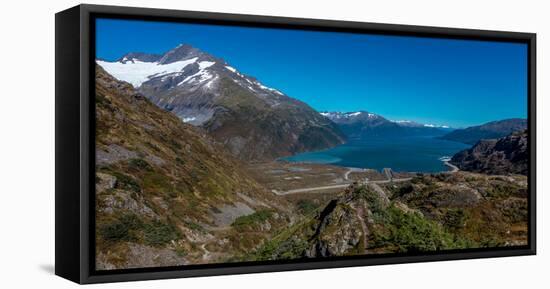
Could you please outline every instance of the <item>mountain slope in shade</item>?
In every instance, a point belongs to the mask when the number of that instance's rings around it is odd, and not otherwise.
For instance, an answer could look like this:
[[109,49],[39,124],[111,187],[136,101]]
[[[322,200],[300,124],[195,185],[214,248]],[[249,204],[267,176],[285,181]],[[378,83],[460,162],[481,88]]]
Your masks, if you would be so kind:
[[410,121],[391,121],[377,114],[364,111],[358,111],[356,112],[321,112],[322,115],[328,118],[337,124],[344,134],[350,138],[386,137],[399,136],[441,136],[449,131],[449,127],[438,127],[431,125],[422,124]]
[[520,174],[527,175],[528,171],[528,152],[527,154],[528,145],[527,130],[513,133],[503,138],[490,140],[481,140],[470,149],[459,152],[452,157],[451,162],[456,165],[462,170],[482,173],[503,175],[512,174]]
[[180,45],[161,56],[128,54],[116,62],[97,61],[98,63],[117,78],[129,82],[158,106],[173,113],[185,122],[202,127],[222,143],[235,155],[242,159],[251,160],[272,159],[305,151],[324,149],[343,143],[345,138],[337,126],[304,103],[292,98],[277,90],[266,86],[253,77],[244,75],[224,61],[189,45]]
[[478,126],[474,126],[463,129],[457,129],[441,137],[443,139],[455,141],[470,144],[474,144],[483,139],[497,139],[508,135],[514,132],[527,129],[527,119],[514,118],[512,119],[508,119],[486,123]]
[[[97,269],[106,269],[169,266],[218,262],[251,249],[253,243],[269,237],[271,232],[287,221],[286,202],[276,198],[248,175],[243,169],[243,164],[197,127],[182,122],[176,116],[157,107],[127,83],[118,81],[98,67],[96,71],[96,219]],[[237,240],[243,234],[230,225],[240,217],[258,214],[269,215],[262,220],[270,226],[249,236],[250,243],[242,243]],[[226,240],[223,244],[218,240]],[[277,219],[270,218],[276,215]]]

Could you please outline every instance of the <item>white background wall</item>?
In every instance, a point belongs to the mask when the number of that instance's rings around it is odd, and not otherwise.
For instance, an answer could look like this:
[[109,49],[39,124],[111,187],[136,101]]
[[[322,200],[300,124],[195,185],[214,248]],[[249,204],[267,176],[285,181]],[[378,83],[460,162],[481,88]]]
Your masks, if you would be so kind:
[[[513,288],[543,287],[549,285],[550,251],[545,244],[548,240],[548,223],[550,204],[547,196],[550,176],[546,165],[549,161],[549,135],[544,126],[550,125],[549,102],[547,98],[550,63],[546,53],[550,53],[550,23],[546,1],[509,1],[505,0],[483,1],[460,0],[453,3],[439,0],[428,1],[422,0],[382,1],[378,2],[342,0],[334,1],[238,0],[158,1],[89,1],[89,3],[208,11],[391,23],[533,32],[538,33],[538,236],[538,256],[352,268],[156,281],[101,285],[108,288],[242,288],[340,288],[344,286],[379,288]],[[54,257],[54,13],[78,4],[78,1],[36,1],[8,0],[2,2],[0,12],[0,206],[0,288],[69,288],[75,285],[53,275]]]

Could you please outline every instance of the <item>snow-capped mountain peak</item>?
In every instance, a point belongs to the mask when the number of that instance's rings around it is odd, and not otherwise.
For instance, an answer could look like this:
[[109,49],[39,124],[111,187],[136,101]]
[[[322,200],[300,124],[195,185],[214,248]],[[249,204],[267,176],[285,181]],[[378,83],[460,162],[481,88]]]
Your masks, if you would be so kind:
[[366,119],[375,119],[380,118],[382,117],[376,114],[364,111],[357,111],[355,112],[320,112],[320,114],[334,121],[335,120],[347,120]]
[[432,128],[436,128],[449,129],[450,127],[446,125],[429,124],[421,123],[415,121],[407,120],[393,120],[391,121],[402,126],[411,127],[419,127]]
[[[161,55],[134,52],[126,54],[116,61],[112,62],[97,59],[97,63],[117,79],[128,82],[139,89],[144,83],[160,79],[163,83],[163,87],[173,88],[189,86],[195,90],[198,86],[202,86],[206,89],[211,89],[221,77],[227,77],[244,88],[254,93],[259,93],[266,98],[270,97],[275,99],[285,95],[277,89],[266,86],[256,79],[245,75],[241,73],[235,68],[224,61],[187,44],[181,44]],[[172,83],[170,86],[167,81]],[[277,104],[273,101],[272,105]]]
[[[161,55],[133,52],[124,55],[116,61],[112,62],[97,59],[96,63],[117,79],[128,82],[145,95],[158,106],[168,109],[177,115],[184,121],[198,126],[213,117],[214,111],[210,107],[203,105],[224,93],[220,88],[228,86],[227,81],[232,82],[264,102],[271,107],[275,107],[288,100],[287,96],[278,90],[264,84],[255,78],[244,74],[223,60],[186,44],[181,44]],[[182,95],[186,96],[184,102]]]
[[198,49],[190,45],[182,43],[162,55],[162,57],[157,61],[162,64],[168,64],[174,62],[192,58],[196,57],[200,57],[205,55],[205,53]]
[[[305,150],[325,148],[343,143],[345,137],[337,128],[335,124],[320,115],[305,103],[288,96],[255,78],[239,71],[237,66],[233,66],[220,58],[188,45],[180,45],[159,56],[152,56],[144,54],[128,54],[113,62],[96,59],[97,64],[109,74],[120,80],[131,83],[138,93],[142,94],[155,105],[175,115],[183,122],[202,127],[226,146],[230,152],[243,159],[250,159],[293,154]],[[271,127],[274,122],[277,126]]]
[[445,125],[428,124],[427,124],[423,124],[424,127],[437,128],[449,128],[449,126]]

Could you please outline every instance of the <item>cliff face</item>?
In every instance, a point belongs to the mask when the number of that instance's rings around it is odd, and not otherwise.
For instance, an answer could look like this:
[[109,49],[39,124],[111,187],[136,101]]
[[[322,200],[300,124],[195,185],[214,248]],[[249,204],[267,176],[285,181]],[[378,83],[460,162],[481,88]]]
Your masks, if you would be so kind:
[[479,142],[470,149],[462,151],[454,155],[450,162],[456,165],[462,170],[496,175],[517,174],[527,175],[528,171],[528,145],[527,130],[514,133],[502,138],[491,140],[483,140]]

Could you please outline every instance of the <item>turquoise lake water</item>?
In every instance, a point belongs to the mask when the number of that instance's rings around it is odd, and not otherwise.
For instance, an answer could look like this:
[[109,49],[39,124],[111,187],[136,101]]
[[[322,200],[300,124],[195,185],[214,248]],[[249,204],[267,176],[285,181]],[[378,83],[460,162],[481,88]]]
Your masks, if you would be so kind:
[[321,151],[303,153],[280,159],[291,162],[299,162],[329,164],[347,167],[366,168],[381,170],[384,168],[390,168],[395,171],[420,172],[434,172],[445,171],[448,169],[440,159],[443,157],[449,157],[462,150],[469,148],[470,145],[451,141],[443,140],[428,136],[401,137],[378,139],[375,138],[363,140],[352,140],[345,144],[329,149]]

